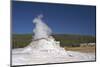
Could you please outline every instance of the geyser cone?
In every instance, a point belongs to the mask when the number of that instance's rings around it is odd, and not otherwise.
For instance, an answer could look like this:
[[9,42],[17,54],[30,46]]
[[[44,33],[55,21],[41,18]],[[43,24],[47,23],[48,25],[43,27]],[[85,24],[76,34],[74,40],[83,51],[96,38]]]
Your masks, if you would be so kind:
[[[65,53],[65,50],[64,49],[60,47],[60,42],[55,40],[51,35],[52,33],[52,29],[51,31],[50,27],[47,27],[49,26],[42,21],[43,15],[38,15],[40,16],[35,17],[33,21],[34,25],[35,23],[35,29],[34,27],[33,33],[34,33],[32,41],[28,47],[28,50],[30,46],[31,50],[32,50],[36,49],[34,50],[46,51],[50,53],[50,51],[56,52],[55,51],[59,52],[63,50]],[[26,48],[25,49],[26,51]],[[61,54],[62,54],[62,53],[61,52]]]

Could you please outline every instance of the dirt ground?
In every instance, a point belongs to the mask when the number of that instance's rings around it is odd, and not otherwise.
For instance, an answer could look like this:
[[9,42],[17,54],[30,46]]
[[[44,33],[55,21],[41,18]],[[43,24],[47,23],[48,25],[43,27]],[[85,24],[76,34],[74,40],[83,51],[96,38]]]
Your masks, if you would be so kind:
[[95,46],[86,46],[84,47],[65,47],[64,46],[65,50],[70,51],[76,51],[88,53],[95,53]]

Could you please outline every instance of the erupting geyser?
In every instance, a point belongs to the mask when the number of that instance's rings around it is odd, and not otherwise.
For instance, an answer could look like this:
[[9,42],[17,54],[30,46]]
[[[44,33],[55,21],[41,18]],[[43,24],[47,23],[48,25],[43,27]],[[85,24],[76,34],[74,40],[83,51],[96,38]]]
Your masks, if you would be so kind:
[[35,25],[35,27],[33,31],[34,33],[33,37],[32,35],[33,38],[30,44],[27,46],[23,48],[19,48],[15,49],[12,50],[12,65],[22,65],[37,64],[52,63],[68,62],[81,61],[86,61],[95,60],[95,55],[93,54],[89,54],[77,52],[69,51],[65,51],[64,48],[60,47],[60,42],[55,40],[53,37],[52,35],[51,37],[52,31],[42,20],[43,16],[44,15],[40,15],[36,17],[35,17],[33,21],[33,22]]
[[[59,54],[56,54],[60,52],[60,55],[65,54],[66,54],[65,50],[64,49],[60,47],[60,42],[55,40],[51,35],[52,34],[52,30],[47,26],[49,25],[47,25],[42,21],[43,15],[40,15],[38,16],[35,18],[34,18],[33,22],[35,25],[35,27],[33,31],[34,33],[32,41],[33,42],[29,43],[31,44],[26,47],[25,48],[23,52],[34,52],[31,54],[36,54],[37,51],[39,51],[39,53],[43,53],[44,56],[44,52],[45,53],[50,53],[52,55],[59,56]],[[51,55],[47,55],[47,56],[45,54],[45,57],[48,57]]]

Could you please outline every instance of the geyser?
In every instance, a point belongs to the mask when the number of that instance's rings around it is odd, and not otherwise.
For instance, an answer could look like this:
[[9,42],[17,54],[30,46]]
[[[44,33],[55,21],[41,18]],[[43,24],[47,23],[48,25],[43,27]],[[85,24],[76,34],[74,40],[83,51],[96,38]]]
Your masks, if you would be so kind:
[[[34,52],[38,51],[42,53],[45,53],[43,52],[48,53],[49,51],[50,55],[52,53],[54,53],[53,55],[57,56],[59,56],[59,54],[57,54],[57,53],[61,52],[60,55],[64,54],[66,54],[65,50],[64,49],[60,47],[60,42],[55,40],[51,35],[52,34],[52,30],[49,28],[47,24],[46,24],[42,21],[43,15],[42,14],[38,16],[33,19],[33,24],[35,24],[35,26],[34,31],[33,29],[34,35],[32,36],[33,38],[31,43],[29,43],[31,44],[26,47],[25,48],[23,52],[32,52],[36,51]],[[56,53],[56,55],[55,55],[55,51]],[[32,54],[34,54],[33,52]],[[28,51],[29,50],[31,51]]]
[[35,17],[33,21],[33,22],[35,25],[35,27],[33,31],[34,35],[32,36],[33,38],[30,44],[27,46],[23,48],[19,48],[15,49],[12,50],[12,65],[23,65],[36,64],[40,64],[51,63],[55,63],[68,62],[83,61],[88,61],[95,60],[95,54],[90,54],[77,52],[71,51],[65,51],[64,48],[60,47],[60,41],[56,41],[52,35],[51,37],[52,31],[48,26],[47,24],[46,24],[42,21],[43,15],[38,15],[40,16]]

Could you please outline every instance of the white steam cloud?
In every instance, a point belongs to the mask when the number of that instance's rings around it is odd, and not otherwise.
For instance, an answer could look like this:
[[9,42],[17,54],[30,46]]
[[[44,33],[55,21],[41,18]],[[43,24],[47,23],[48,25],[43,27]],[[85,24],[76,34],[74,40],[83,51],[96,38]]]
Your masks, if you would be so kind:
[[33,29],[34,35],[34,39],[35,39],[48,38],[52,33],[51,29],[49,28],[47,24],[46,24],[42,21],[43,15],[41,15],[43,14],[39,15],[36,17],[35,18],[34,20],[33,18],[33,23],[37,25],[34,26],[36,26],[34,30]]

